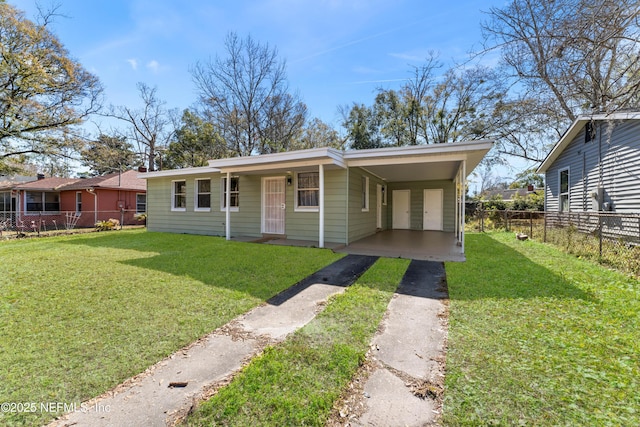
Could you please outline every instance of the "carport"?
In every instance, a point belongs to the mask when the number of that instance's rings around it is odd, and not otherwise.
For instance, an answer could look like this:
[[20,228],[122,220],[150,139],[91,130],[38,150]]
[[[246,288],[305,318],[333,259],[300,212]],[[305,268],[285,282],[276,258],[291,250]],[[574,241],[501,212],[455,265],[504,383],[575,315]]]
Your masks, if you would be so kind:
[[458,143],[403,147],[391,150],[356,150],[345,152],[345,160],[350,167],[359,167],[380,178],[386,183],[386,197],[377,199],[388,200],[388,205],[375,207],[379,211],[386,211],[387,224],[379,224],[377,233],[367,237],[348,242],[347,246],[340,250],[348,253],[377,255],[425,260],[446,261],[464,261],[464,236],[466,177],[480,162],[492,145],[492,141],[469,141]]

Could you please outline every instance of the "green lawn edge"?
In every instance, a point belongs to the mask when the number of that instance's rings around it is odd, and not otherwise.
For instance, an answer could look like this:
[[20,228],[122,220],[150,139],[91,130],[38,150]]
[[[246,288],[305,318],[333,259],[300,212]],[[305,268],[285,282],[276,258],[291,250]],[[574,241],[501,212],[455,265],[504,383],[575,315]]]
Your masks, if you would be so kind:
[[517,241],[511,233],[466,234],[467,261],[463,263],[446,263],[450,303],[449,331],[443,419],[444,425],[534,425],[538,426],[589,425],[607,426],[640,425],[640,286],[636,279],[564,253],[551,246],[533,241]]

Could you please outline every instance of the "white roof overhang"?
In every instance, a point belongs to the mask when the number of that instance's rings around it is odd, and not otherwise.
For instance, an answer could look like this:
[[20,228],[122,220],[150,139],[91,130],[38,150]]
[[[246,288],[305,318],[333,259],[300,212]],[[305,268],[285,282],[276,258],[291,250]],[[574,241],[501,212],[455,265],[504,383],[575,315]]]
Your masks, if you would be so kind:
[[138,178],[145,179],[161,177],[186,176],[207,173],[219,173],[220,171],[214,168],[207,166],[202,167],[192,167],[180,169],[172,169],[142,173],[142,172],[137,175]]
[[321,148],[295,151],[254,156],[250,156],[213,160],[209,160],[209,165],[223,173],[229,172],[234,173],[250,174],[273,173],[284,173],[299,170],[307,170],[311,167],[316,167],[322,164],[327,169],[347,168],[343,158],[342,151],[326,147]]
[[466,161],[467,177],[493,146],[493,141],[487,140],[418,146],[351,151],[345,153],[345,159],[349,167],[361,167],[389,182],[437,180],[454,180],[459,170],[462,161]]
[[138,174],[139,178],[148,178],[192,175],[206,173],[229,173],[251,175],[270,173],[290,173],[294,171],[303,171],[323,165],[325,170],[342,169],[349,167],[360,167],[389,182],[435,180],[454,180],[463,161],[467,162],[466,169],[468,176],[492,147],[493,141],[483,140],[463,142],[403,147],[343,151],[325,147],[321,148],[262,155],[210,160],[209,166],[203,167],[151,172]]

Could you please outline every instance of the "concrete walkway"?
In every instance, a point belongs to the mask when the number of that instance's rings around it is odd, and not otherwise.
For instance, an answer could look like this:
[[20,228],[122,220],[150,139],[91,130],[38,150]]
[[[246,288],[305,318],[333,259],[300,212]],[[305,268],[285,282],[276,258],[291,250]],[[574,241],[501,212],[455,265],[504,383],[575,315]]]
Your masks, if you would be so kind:
[[444,265],[439,262],[413,260],[410,265],[396,293],[390,302],[386,315],[372,343],[360,384],[352,384],[355,393],[342,402],[343,407],[339,416],[349,424],[340,421],[340,425],[393,427],[398,426],[421,426],[436,425],[441,411],[441,395],[443,390],[445,353],[447,331],[446,314],[448,307]]
[[50,427],[73,426],[166,426],[185,416],[197,402],[205,398],[215,389],[227,383],[234,373],[267,345],[281,341],[289,334],[312,320],[319,310],[319,305],[332,295],[343,291],[345,287],[351,284],[376,261],[377,257],[349,255],[312,275],[244,315],[239,317],[200,340],[181,350],[103,395],[78,407],[76,412],[70,413],[51,423]]

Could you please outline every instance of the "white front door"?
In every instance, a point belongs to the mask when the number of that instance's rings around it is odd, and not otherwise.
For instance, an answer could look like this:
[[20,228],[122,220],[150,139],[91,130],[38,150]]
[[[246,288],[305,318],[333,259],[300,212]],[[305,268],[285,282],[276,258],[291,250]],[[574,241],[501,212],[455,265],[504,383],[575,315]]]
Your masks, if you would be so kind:
[[263,178],[263,208],[262,233],[269,234],[285,234],[285,211],[286,207],[285,200],[285,192],[286,188],[285,177],[277,177],[273,178]]
[[394,190],[392,197],[393,206],[392,215],[393,213],[392,226],[395,229],[410,229],[410,190]]
[[423,216],[423,230],[443,230],[443,189],[424,189]]

